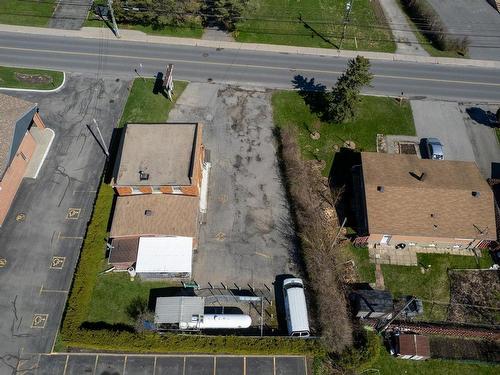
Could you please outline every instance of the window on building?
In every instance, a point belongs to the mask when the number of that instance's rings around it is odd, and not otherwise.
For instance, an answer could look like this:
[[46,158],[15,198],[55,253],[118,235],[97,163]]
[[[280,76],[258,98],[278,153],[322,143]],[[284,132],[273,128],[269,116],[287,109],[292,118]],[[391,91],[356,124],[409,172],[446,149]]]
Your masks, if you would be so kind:
[[172,190],[173,194],[182,194],[182,188],[179,186],[172,186]]

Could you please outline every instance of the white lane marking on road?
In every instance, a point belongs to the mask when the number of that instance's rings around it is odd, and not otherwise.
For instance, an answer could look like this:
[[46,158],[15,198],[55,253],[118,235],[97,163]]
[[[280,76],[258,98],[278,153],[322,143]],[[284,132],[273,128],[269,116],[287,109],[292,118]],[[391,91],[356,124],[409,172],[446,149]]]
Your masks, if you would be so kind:
[[97,353],[94,367],[93,374],[95,375],[96,373],[97,366],[98,362],[99,355]]
[[[170,62],[177,63],[204,65],[214,65],[235,67],[248,68],[254,68],[261,69],[294,71],[318,73],[331,74],[341,74],[344,72],[331,70],[322,70],[302,68],[268,66],[248,64],[227,63],[203,61],[197,61],[178,59],[169,59]],[[27,52],[40,52],[44,53],[89,56],[96,56],[110,58],[134,59],[165,62],[165,58],[148,57],[132,56],[109,54],[104,54],[84,52],[58,51],[53,50],[35,49],[12,47],[8,47],[0,46],[0,49],[24,51]],[[448,83],[458,83],[472,85],[500,87],[500,83],[496,83],[476,81],[454,80],[419,77],[398,76],[379,74],[374,74],[374,78],[384,78],[404,80],[411,80],[435,82]]]
[[66,359],[64,369],[63,375],[66,375],[68,362],[69,360],[69,355],[66,355]]

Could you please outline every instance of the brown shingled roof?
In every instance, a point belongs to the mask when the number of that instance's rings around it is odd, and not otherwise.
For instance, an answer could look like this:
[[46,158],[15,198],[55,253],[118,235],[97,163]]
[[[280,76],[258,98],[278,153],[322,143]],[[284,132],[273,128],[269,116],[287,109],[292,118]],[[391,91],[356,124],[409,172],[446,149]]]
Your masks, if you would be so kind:
[[414,155],[386,154],[365,152],[361,154],[363,175],[369,232],[380,234],[495,240],[496,234],[493,193],[473,162],[420,159]]
[[168,235],[184,236],[188,237],[197,238],[199,204],[199,198],[190,196],[162,194],[147,195],[119,196],[117,198],[110,235],[111,238],[127,236]]
[[8,165],[9,161],[8,159],[13,139],[16,122],[31,109],[37,104],[32,103],[19,98],[0,93],[0,178],[1,178]]

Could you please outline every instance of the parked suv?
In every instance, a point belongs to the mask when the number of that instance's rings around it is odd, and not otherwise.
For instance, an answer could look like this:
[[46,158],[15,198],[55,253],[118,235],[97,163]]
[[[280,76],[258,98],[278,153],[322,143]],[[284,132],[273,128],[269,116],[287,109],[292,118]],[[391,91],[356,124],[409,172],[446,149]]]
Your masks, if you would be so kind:
[[434,138],[427,138],[423,140],[427,154],[428,159],[438,160],[444,160],[443,146],[439,140],[440,139]]

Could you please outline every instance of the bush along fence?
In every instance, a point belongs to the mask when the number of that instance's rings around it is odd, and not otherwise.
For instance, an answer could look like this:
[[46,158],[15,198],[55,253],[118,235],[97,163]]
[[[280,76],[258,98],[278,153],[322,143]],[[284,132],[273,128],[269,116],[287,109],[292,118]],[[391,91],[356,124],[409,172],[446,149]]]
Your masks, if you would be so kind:
[[137,333],[132,327],[124,325],[112,325],[104,323],[86,322],[91,302],[93,290],[105,256],[105,245],[103,240],[107,234],[107,225],[111,212],[114,193],[112,188],[108,185],[103,183],[100,187],[82,248],[78,265],[64,315],[59,339],[59,343],[66,348],[118,351],[163,353],[167,352],[192,353],[259,354],[297,354],[313,356],[324,355],[325,351],[319,340],[299,340],[286,337],[268,337],[210,336],[170,333],[161,335],[150,331]]
[[444,24],[435,10],[426,0],[400,0],[404,8],[410,17],[415,23],[419,29],[430,42],[438,49],[444,51],[452,51],[464,55],[468,54],[469,39],[466,37],[460,37],[452,36],[448,29]]

